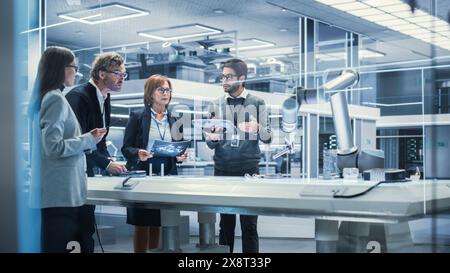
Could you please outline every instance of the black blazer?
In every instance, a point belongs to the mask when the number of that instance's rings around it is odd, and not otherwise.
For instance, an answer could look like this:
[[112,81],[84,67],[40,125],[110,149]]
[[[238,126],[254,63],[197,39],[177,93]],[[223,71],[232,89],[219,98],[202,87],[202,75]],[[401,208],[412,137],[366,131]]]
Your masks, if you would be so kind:
[[95,128],[107,128],[107,132],[101,141],[97,145],[97,150],[90,153],[86,154],[87,162],[87,172],[88,176],[94,176],[93,168],[96,167],[106,169],[111,160],[109,159],[110,155],[108,152],[106,142],[106,137],[109,132],[111,107],[110,100],[110,95],[108,94],[104,104],[105,110],[105,124],[103,124],[103,120],[95,86],[88,82],[72,89],[66,96],[68,101],[76,115],[79,123],[81,127],[82,133],[86,133]]
[[[123,145],[121,149],[122,153],[127,160],[127,164],[126,167],[130,170],[144,170],[149,174],[149,163],[139,161],[138,153],[139,149],[146,149],[149,141],[149,132],[152,120],[151,115],[151,110],[150,106],[145,106],[145,108],[131,112],[128,123],[125,130]],[[179,141],[183,140],[183,130],[181,126],[179,130],[172,130],[172,125],[178,120],[172,116],[170,112],[168,112],[168,121],[169,123],[172,141]],[[171,159],[171,169],[170,174],[175,175],[177,174],[177,170],[176,165],[177,161],[175,157]]]

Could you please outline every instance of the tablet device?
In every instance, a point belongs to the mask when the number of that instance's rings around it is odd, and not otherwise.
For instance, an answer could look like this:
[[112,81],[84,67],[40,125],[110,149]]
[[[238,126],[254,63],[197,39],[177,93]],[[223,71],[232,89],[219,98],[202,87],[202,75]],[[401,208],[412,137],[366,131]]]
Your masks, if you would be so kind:
[[151,153],[152,152],[154,157],[174,157],[179,156],[185,153],[186,149],[190,146],[190,141],[170,142],[163,141],[159,140],[155,140],[151,149]]

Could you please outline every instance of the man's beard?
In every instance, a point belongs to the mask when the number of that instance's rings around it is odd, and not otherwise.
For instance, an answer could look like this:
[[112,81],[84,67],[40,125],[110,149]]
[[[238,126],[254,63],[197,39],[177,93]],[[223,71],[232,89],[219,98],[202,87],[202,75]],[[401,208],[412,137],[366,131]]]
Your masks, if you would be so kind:
[[236,90],[237,92],[240,86],[240,84],[236,83],[233,84],[228,86],[230,87],[227,89],[225,89],[225,92],[229,93],[227,94],[232,94],[236,92]]
[[120,92],[122,88],[118,86],[114,85],[113,85],[111,89],[110,87],[110,91],[115,92]]
[[115,92],[120,92],[122,88],[122,86],[120,86],[113,81],[109,81],[111,82],[106,82],[106,84],[105,84],[110,91]]

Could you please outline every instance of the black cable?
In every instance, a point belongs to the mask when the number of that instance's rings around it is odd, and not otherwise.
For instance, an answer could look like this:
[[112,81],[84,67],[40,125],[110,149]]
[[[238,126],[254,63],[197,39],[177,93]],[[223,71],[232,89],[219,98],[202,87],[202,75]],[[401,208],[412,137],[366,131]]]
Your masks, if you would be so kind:
[[399,180],[397,181],[381,181],[365,190],[361,192],[351,195],[340,195],[336,194],[340,191],[338,191],[333,194],[333,198],[339,198],[346,199],[358,197],[363,195],[369,192],[380,185],[385,183],[404,182],[411,181],[409,180]]
[[[96,231],[98,242],[101,249],[102,253],[105,253],[102,245],[100,237],[99,232],[98,226],[94,215],[95,232]],[[125,185],[132,177],[133,176],[129,176],[122,182],[122,186],[125,187]]]
[[100,246],[102,253],[105,253],[100,239],[99,232],[97,224],[95,217],[94,215],[94,220],[95,228],[97,236],[98,242]]
[[122,187],[125,187],[126,183],[132,178],[132,176],[128,176],[127,178],[123,180],[122,185]]
[[349,198],[353,198],[361,196],[369,192],[381,184],[386,183],[386,181],[381,181],[376,184],[370,187],[362,192],[356,194],[350,195],[340,195],[336,194],[340,191],[338,191],[333,194],[333,198],[341,198],[345,199]]

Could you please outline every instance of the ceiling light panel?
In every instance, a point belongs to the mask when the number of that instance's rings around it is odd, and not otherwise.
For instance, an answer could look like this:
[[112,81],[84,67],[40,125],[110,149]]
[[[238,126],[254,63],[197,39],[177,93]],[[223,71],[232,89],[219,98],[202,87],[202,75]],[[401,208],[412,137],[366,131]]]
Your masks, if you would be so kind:
[[153,30],[138,32],[138,35],[145,37],[162,41],[167,42],[165,41],[170,41],[203,36],[216,34],[224,32],[222,30],[207,26],[199,24],[193,24],[189,25],[185,25]]
[[[327,53],[321,52],[323,53],[319,53],[316,55],[316,59],[318,59],[321,61],[332,61],[345,60],[347,56],[348,55],[344,52],[325,52]],[[378,58],[383,57],[387,54],[380,52],[376,51],[367,49],[360,49],[359,52],[360,58],[364,59],[373,58]]]
[[404,30],[403,32],[408,35],[412,35],[410,36],[421,34],[427,34],[431,35],[431,34],[428,30],[421,28],[416,28],[414,29],[408,30]]
[[401,4],[401,1],[397,0],[364,0],[360,1],[362,2],[369,5],[376,7],[387,6],[397,4],[400,2]]
[[379,8],[384,11],[390,13],[395,13],[399,12],[410,11],[410,9],[409,5],[401,3],[402,4],[397,4],[380,7]]
[[383,57],[387,54],[380,52],[368,49],[363,49],[359,51],[361,58],[376,58]]
[[434,23],[434,27],[437,28],[441,28],[445,27],[446,28],[450,28],[450,26],[448,22],[444,20],[440,19],[441,20],[435,20]]
[[343,3],[355,2],[355,0],[322,0],[319,2],[321,2],[328,5],[342,4]]
[[[253,49],[257,49],[271,47],[275,46],[277,44],[270,42],[266,41],[255,38],[252,38],[248,39],[244,39],[239,41],[238,46],[240,51],[243,51]],[[235,52],[235,48],[231,48],[230,50]]]
[[[413,14],[409,5],[400,0],[358,0],[348,1],[316,0],[316,1],[374,23],[423,41],[429,43],[448,49],[445,39],[450,37],[450,25],[444,20],[419,9],[415,9]],[[434,33],[443,34],[439,36]]]
[[380,10],[372,8],[365,8],[367,9],[354,10],[350,12],[348,12],[356,16],[361,17],[365,16],[376,15],[383,14],[384,12]]
[[398,19],[387,20],[378,22],[380,25],[392,28],[398,26],[412,26],[417,27],[416,25],[412,24],[412,23],[402,19],[396,18]]
[[403,32],[403,33],[408,30],[413,30],[418,28],[418,26],[413,24],[408,24],[404,25],[400,25],[394,26],[390,26],[390,28],[394,30],[399,32]]
[[347,11],[351,11],[355,10],[364,9],[370,8],[371,7],[361,2],[351,2],[349,3],[337,4],[333,4],[333,7],[342,10]]
[[418,17],[411,17],[406,20],[413,23],[416,23],[429,22],[430,24],[435,21],[435,18],[432,16],[422,16]]
[[377,22],[391,20],[395,20],[396,18],[396,17],[390,14],[385,13],[383,14],[377,15],[373,15],[364,17],[364,19],[374,22]]
[[67,13],[57,15],[59,17],[66,20],[78,22],[86,24],[93,25],[110,22],[127,19],[138,17],[145,16],[149,14],[149,12],[139,9],[127,6],[120,4],[111,4],[107,5],[104,5],[100,7],[96,7],[85,10],[78,11]]

